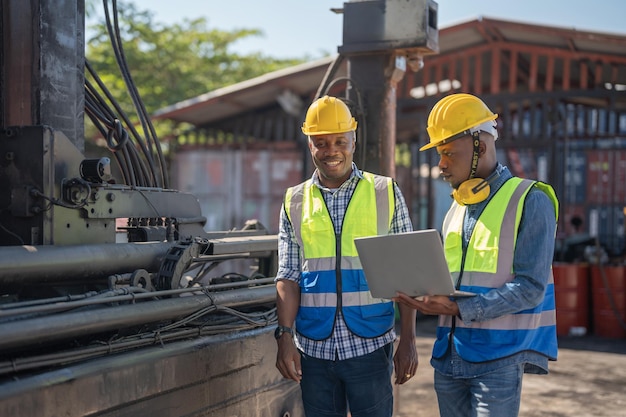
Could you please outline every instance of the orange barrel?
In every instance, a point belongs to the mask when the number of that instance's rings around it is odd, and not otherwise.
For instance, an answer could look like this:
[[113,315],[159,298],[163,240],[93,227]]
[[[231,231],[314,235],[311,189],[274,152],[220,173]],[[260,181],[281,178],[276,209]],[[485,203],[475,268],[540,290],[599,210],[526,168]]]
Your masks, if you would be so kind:
[[[592,283],[593,329],[594,334],[598,336],[613,338],[626,338],[626,329],[622,328],[622,323],[626,322],[626,281],[625,266],[601,266],[593,265],[591,269]],[[614,305],[610,302],[613,301]]]
[[583,330],[583,335],[589,328],[590,305],[589,286],[589,265],[585,263],[554,263],[553,266],[557,327],[557,336],[567,336],[577,330]]

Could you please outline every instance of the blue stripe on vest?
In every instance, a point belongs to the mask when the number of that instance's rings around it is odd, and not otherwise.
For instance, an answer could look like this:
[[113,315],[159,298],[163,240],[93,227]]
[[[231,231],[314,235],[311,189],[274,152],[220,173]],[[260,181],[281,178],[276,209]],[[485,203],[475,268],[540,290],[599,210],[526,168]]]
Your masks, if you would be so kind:
[[[500,358],[510,356],[526,350],[534,351],[546,355],[551,359],[556,359],[558,351],[557,344],[553,337],[554,329],[550,326],[543,326],[532,330],[525,329],[521,330],[493,330],[470,328],[456,328],[455,333],[459,336],[454,339],[456,346],[456,350],[462,349],[462,340],[472,344],[472,356],[464,359],[470,362],[482,362],[493,360],[493,352],[497,351]],[[447,349],[447,344],[442,343],[435,347],[433,357],[442,357]],[[451,330],[449,327],[438,327],[437,332],[437,339],[446,338]]]
[[[370,338],[381,336],[393,328],[395,313],[392,301],[385,302],[355,306],[343,306],[342,310],[346,324],[350,330],[361,337]],[[335,317],[335,306],[306,306],[300,305],[297,317],[297,331],[310,339],[322,340],[330,336],[328,329],[332,330]],[[304,272],[301,282],[301,292],[308,294],[316,294],[335,293],[335,271]],[[369,291],[362,270],[342,270],[342,293],[361,292]]]

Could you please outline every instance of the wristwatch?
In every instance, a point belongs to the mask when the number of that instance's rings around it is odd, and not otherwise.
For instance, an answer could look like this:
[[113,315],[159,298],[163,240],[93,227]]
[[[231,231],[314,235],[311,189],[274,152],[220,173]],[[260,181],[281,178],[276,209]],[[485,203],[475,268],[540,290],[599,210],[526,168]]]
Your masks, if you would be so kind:
[[278,340],[284,333],[288,333],[292,335],[293,337],[293,332],[292,328],[285,326],[278,325],[276,329],[275,328],[274,337]]

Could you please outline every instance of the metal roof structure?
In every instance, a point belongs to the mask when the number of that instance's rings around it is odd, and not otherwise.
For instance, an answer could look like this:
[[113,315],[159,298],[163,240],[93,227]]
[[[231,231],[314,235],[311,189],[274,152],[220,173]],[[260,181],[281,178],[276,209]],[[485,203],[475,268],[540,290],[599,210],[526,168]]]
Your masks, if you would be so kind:
[[626,56],[626,37],[622,34],[602,33],[563,27],[539,25],[529,23],[510,21],[487,17],[480,17],[476,19],[458,23],[441,30],[440,47],[441,52],[451,52],[469,47],[488,43],[499,42],[517,43],[541,46],[583,53],[619,55]]
[[[613,78],[616,84],[626,85],[626,35],[583,31],[572,28],[566,28],[536,25],[527,23],[481,17],[441,29],[439,33],[439,55],[425,57],[426,63],[441,56],[448,56],[462,53],[469,48],[476,50],[491,48],[496,44],[504,47],[514,45],[518,48],[540,48],[556,56],[567,54],[573,59],[578,58],[590,62],[605,62],[610,55],[612,63],[620,63],[623,67],[614,69]],[[161,109],[154,114],[155,119],[168,119],[180,122],[186,122],[198,127],[207,127],[225,120],[269,107],[278,105],[278,97],[288,91],[302,98],[312,99],[329,66],[337,57],[332,56],[284,69],[197,96]],[[549,70],[548,64],[541,61],[537,63],[537,72],[544,78]],[[405,76],[410,89],[415,78],[410,73]],[[406,89],[399,94],[399,99],[409,94]],[[485,73],[491,72],[492,68],[484,68]],[[482,94],[482,87],[475,93]],[[342,69],[345,75],[345,64]]]
[[336,57],[326,57],[314,61],[276,71],[236,84],[218,89],[172,105],[157,111],[154,116],[155,119],[168,119],[180,122],[185,122],[198,126],[205,126],[218,121],[274,105],[279,104],[279,98],[284,96],[287,101],[291,94],[301,97],[310,96],[317,88],[327,69]]
[[[623,184],[626,179],[626,35],[596,32],[480,17],[439,29],[439,53],[425,56],[422,68],[415,72],[406,72],[397,85],[396,98],[395,176],[403,191],[417,228],[436,227],[440,224],[441,206],[450,201],[436,180],[437,152],[418,152],[419,147],[428,142],[426,126],[429,110],[441,97],[454,92],[464,92],[479,96],[498,116],[498,159],[516,175],[548,182],[554,186],[560,201],[559,230],[569,231],[569,219],[575,216],[585,218],[600,240],[614,254],[622,254],[626,245],[625,225],[626,189]],[[325,85],[331,68],[341,68],[334,81],[345,77],[347,65],[339,55],[279,71],[208,93],[163,109],[156,114],[158,118],[190,123],[195,127],[176,138],[181,150],[202,147],[217,149],[248,149],[252,146],[276,149],[289,145],[302,151],[304,160],[308,158],[300,128],[304,115],[304,103],[313,101],[320,85]],[[303,104],[294,111],[280,102],[285,96]],[[335,83],[331,95],[344,96],[345,84]],[[367,108],[354,116],[367,114]]]

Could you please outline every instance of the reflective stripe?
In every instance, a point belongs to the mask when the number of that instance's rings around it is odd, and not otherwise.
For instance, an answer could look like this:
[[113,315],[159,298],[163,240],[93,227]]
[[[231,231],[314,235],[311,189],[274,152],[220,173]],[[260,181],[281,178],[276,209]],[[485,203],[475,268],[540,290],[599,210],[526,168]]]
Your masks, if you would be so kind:
[[303,265],[303,271],[317,271],[326,270],[324,271],[334,270],[335,266],[335,257],[327,257],[323,258],[319,258],[307,259]]
[[[334,270],[335,266],[335,258],[334,257],[330,258],[325,258],[309,259],[306,264],[306,270],[312,271],[327,270]],[[359,257],[346,257],[341,258],[341,269],[362,269],[361,263]]]
[[372,305],[389,303],[391,300],[378,298],[373,298],[369,290],[365,291],[345,293],[342,294],[342,305],[346,307],[351,306],[355,306]]
[[[490,273],[481,272],[475,271],[464,271],[463,282],[462,290],[476,292],[477,288],[475,287],[491,288],[494,278],[494,274]],[[461,272],[457,271],[452,273],[453,282],[456,282]],[[551,273],[547,284],[554,284],[553,274]],[[510,274],[506,282],[512,281],[514,274]]]
[[[284,203],[287,215],[292,225],[301,225],[302,221],[302,206],[303,190],[305,183],[302,183],[298,185],[287,189]],[[300,233],[294,233],[299,247],[302,248],[303,244]]]
[[359,257],[352,257],[344,256],[341,260],[341,270],[345,269],[349,270],[353,269],[356,270],[360,270],[362,269],[362,265]]
[[373,179],[375,184],[376,206],[378,211],[377,216],[377,235],[384,235],[388,234],[390,227],[391,214],[393,213],[393,208],[395,204],[395,197],[393,194],[393,187],[390,178],[377,176]]
[[[539,327],[556,325],[556,316],[553,310],[539,312],[535,314],[515,314],[503,316],[498,318],[478,323],[465,324],[463,321],[457,319],[456,328],[476,328],[490,330],[522,330],[533,329]],[[446,327],[451,327],[452,323],[452,316],[440,316],[440,325]]]
[[334,308],[337,304],[337,295],[334,293],[320,293],[306,294],[301,294],[300,305],[302,307],[332,307]]
[[[391,300],[376,298],[372,298],[370,291],[362,291],[360,292],[351,292],[342,294],[342,305],[345,307],[351,307],[365,305],[371,305],[389,303]],[[300,303],[302,307],[335,307],[337,304],[337,295],[334,293],[317,293],[313,294],[302,294]]]
[[[512,274],[512,268],[516,241],[517,239],[516,226],[521,218],[521,214],[523,206],[524,199],[522,198],[528,191],[533,184],[533,181],[524,179],[514,190],[508,202],[504,215],[503,221],[500,230],[500,238],[498,244],[498,260],[497,271],[502,271],[503,274],[507,267]],[[508,239],[503,238],[502,230],[509,230],[514,231]],[[507,280],[501,283],[510,281],[512,277]]]

